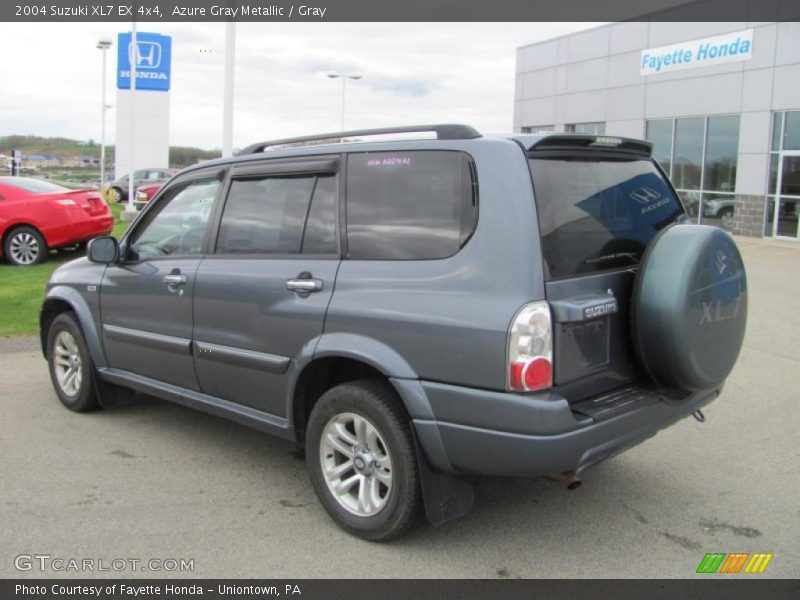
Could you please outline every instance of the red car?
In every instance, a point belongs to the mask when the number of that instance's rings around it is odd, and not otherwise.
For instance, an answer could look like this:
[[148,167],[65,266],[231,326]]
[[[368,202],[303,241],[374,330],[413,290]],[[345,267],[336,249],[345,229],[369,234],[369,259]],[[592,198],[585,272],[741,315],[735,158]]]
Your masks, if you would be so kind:
[[96,237],[110,234],[114,223],[111,211],[96,190],[87,189],[73,190],[42,180],[20,177],[0,177],[0,235],[2,254],[11,265],[32,265],[46,260],[49,249],[80,244]]
[[138,186],[135,196],[134,206],[140,211],[146,203],[150,201],[153,197],[163,186],[165,182],[164,181],[156,183]]

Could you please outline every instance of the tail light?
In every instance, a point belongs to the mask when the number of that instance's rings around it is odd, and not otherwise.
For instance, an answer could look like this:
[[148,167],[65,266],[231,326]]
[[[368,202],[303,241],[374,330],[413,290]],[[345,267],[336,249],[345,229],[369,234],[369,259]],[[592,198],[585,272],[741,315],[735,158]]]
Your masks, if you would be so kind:
[[525,305],[517,314],[510,327],[508,341],[508,358],[507,387],[509,391],[534,391],[552,387],[553,375],[552,352],[552,323],[549,305],[545,300]]

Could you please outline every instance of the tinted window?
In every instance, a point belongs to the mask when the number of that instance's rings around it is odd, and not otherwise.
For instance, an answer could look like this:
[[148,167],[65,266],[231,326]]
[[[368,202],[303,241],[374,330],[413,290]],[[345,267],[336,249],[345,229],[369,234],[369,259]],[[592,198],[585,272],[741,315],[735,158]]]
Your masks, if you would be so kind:
[[777,112],[773,114],[772,144],[770,148],[774,151],[777,151],[781,149],[782,121],[783,117],[783,112]]
[[800,150],[800,111],[793,111],[791,112],[786,112],[784,117],[785,121],[783,143],[783,149],[788,150]]
[[148,215],[148,221],[136,231],[129,252],[129,259],[145,259],[171,255],[189,255],[201,253],[207,225],[211,211],[219,186],[219,180],[199,181],[184,185],[179,185],[167,191],[167,195],[159,204],[158,212]]
[[312,176],[299,177],[280,177],[240,180],[234,180],[231,185],[221,221],[217,249],[218,253],[300,254],[303,231],[316,178]]
[[336,179],[332,177],[319,177],[317,181],[307,219],[301,252],[305,254],[331,254],[337,252],[335,203],[336,193]]
[[676,188],[681,189],[693,190],[700,189],[703,153],[704,129],[704,117],[686,118],[677,119],[675,126],[674,159],[672,174],[672,179]]
[[11,177],[6,178],[0,178],[0,183],[25,191],[36,193],[69,192],[68,188],[45,181],[31,178]]
[[639,261],[646,246],[658,230],[673,222],[684,211],[651,160],[581,157],[564,158],[534,158],[530,160],[533,177],[545,263],[551,278],[560,278],[630,265]]
[[735,187],[739,139],[739,115],[733,116],[717,116],[708,118],[707,129],[706,149],[704,182],[703,186],[704,190],[733,192]]
[[668,175],[670,174],[673,136],[673,119],[660,119],[658,120],[648,120],[646,126],[646,139],[653,143],[653,158],[660,164],[662,168]]
[[458,152],[434,151],[413,151],[392,153],[358,153],[349,155],[347,171],[347,218],[349,257],[355,259],[432,259],[449,257],[456,253],[472,234],[477,218],[477,200],[470,162],[466,155]]

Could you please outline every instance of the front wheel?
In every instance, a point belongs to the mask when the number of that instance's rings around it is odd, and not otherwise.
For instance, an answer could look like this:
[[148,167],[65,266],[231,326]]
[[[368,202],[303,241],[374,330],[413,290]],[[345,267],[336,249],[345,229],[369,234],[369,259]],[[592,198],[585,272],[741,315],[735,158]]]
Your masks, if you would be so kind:
[[375,380],[341,384],[322,395],[312,411],[306,432],[306,457],[311,480],[317,495],[328,513],[345,531],[370,541],[387,541],[404,533],[417,519],[421,505],[421,493],[414,442],[408,418],[389,386]]
[[83,412],[95,409],[99,406],[93,379],[94,375],[93,366],[80,326],[72,313],[66,312],[59,315],[54,319],[48,332],[47,347],[47,354],[52,384],[60,400],[68,409],[78,412]]

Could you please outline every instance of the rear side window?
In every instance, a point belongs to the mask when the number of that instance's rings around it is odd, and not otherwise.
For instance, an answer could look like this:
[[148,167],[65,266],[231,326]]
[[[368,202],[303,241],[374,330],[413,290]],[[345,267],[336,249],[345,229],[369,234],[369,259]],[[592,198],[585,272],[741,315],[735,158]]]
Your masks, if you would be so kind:
[[222,254],[327,254],[336,252],[335,225],[335,177],[319,177],[311,175],[298,177],[270,177],[247,179],[236,179],[232,181],[220,224],[216,252]]
[[349,154],[347,170],[347,226],[349,257],[353,259],[437,259],[452,256],[465,244],[474,230],[477,219],[477,185],[474,175],[474,166],[467,155],[453,151],[384,152]]
[[684,210],[659,171],[650,159],[579,156],[531,158],[530,163],[538,212],[545,266],[552,280],[632,265],[639,262],[647,245],[659,230],[674,222]]

